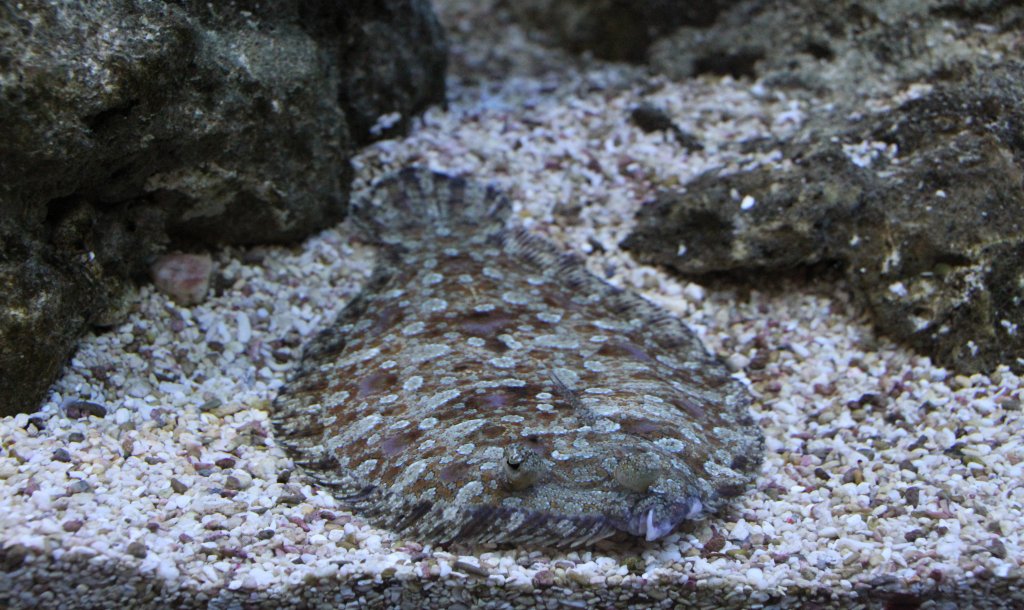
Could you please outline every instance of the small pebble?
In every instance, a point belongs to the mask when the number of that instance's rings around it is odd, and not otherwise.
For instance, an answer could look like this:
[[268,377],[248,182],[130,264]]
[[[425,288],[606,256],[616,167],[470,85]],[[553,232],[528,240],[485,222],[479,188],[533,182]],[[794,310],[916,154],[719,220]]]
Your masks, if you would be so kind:
[[64,406],[66,416],[71,419],[79,419],[87,417],[93,417],[102,418],[106,416],[108,410],[104,406],[93,402],[76,400],[68,403]]
[[142,559],[146,557],[148,553],[147,545],[140,541],[134,541],[129,544],[126,549],[127,553],[137,558]]
[[67,493],[70,495],[81,493],[87,493],[92,491],[93,487],[89,483],[84,480],[76,480],[67,487]]
[[205,300],[209,289],[212,270],[212,259],[209,254],[189,254],[177,252],[162,256],[151,266],[151,275],[154,283],[158,290],[172,298],[178,305],[187,306],[197,304]]
[[541,570],[536,572],[532,578],[532,582],[534,586],[543,588],[544,587],[549,587],[553,585],[555,581],[554,574],[548,570]]

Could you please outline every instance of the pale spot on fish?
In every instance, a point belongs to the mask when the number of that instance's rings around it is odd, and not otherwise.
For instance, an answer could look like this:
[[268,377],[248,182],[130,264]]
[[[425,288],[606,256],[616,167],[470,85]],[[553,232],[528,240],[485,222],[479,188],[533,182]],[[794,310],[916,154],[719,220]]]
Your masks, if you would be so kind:
[[470,481],[461,487],[456,496],[456,505],[465,504],[471,501],[473,498],[482,494],[484,489],[482,484],[478,481]]
[[395,394],[389,394],[379,398],[379,404],[385,405],[386,404],[391,404],[397,401],[399,397]]
[[687,446],[681,441],[674,438],[660,438],[655,440],[655,444],[669,451],[676,452],[682,452]]
[[512,358],[504,357],[497,357],[489,359],[488,363],[497,368],[510,368],[515,366],[517,361]]
[[482,347],[487,344],[484,339],[477,337],[471,337],[466,341],[470,346],[477,347]]
[[368,459],[359,464],[353,471],[353,473],[356,477],[365,478],[371,474],[378,464],[378,460],[374,459]]
[[[495,462],[502,457],[504,450],[502,447],[495,446],[491,446],[484,449],[482,456],[486,461]],[[488,464],[493,467],[495,464]]]
[[[600,402],[588,404],[589,411],[595,416],[609,417],[620,414],[622,410],[615,402],[609,401],[605,402]],[[583,402],[596,401],[596,399],[589,399]]]
[[409,354],[409,359],[414,363],[420,363],[438,358],[447,354],[452,350],[449,346],[442,344],[425,344],[427,345],[417,346],[408,350]]
[[612,433],[618,431],[621,427],[619,423],[609,419],[601,418],[592,426],[595,432],[603,434]]
[[599,361],[593,360],[586,360],[583,365],[587,370],[599,373],[604,372],[608,369],[605,364]]
[[408,325],[402,330],[402,334],[406,336],[413,336],[422,332],[425,328],[425,323],[421,321],[417,321],[412,323]]
[[545,347],[557,349],[577,349],[579,346],[579,342],[574,336],[552,335],[539,335],[534,340],[534,344],[541,347]]
[[[428,417],[419,422],[418,428],[422,430],[427,430],[435,427],[439,420],[433,417]],[[431,439],[429,442],[434,443]]]
[[496,309],[496,306],[492,303],[482,303],[474,306],[473,311],[479,313],[485,313],[490,312]]
[[404,469],[396,480],[394,485],[398,489],[403,489],[411,486],[421,480],[423,473],[428,469],[428,462],[425,460],[417,460]]
[[424,379],[420,376],[412,376],[403,383],[403,389],[408,392],[415,392],[422,387]]
[[585,393],[590,394],[596,394],[603,395],[612,394],[613,390],[609,388],[597,387],[592,388],[588,388],[584,390]]
[[515,305],[524,305],[530,303],[530,298],[527,294],[517,291],[507,291],[502,293],[501,298],[507,303]]
[[562,318],[562,314],[559,312],[540,312],[535,316],[542,322],[554,324],[560,322]]
[[550,412],[554,411],[554,406],[549,403],[538,403],[536,406],[539,411],[546,412]]
[[455,398],[460,395],[460,391],[456,389],[451,389],[435,394],[425,399],[421,404],[424,407],[428,409],[435,409]]
[[463,455],[468,455],[472,453],[475,448],[475,444],[471,443],[466,443],[461,445],[456,449],[456,453]]
[[621,332],[629,329],[629,325],[624,323],[607,320],[596,320],[591,323],[596,327],[605,330]]
[[380,364],[382,369],[386,369],[384,370],[390,369],[396,366],[397,362],[393,360],[387,360]]
[[562,385],[567,389],[572,390],[576,388],[580,378],[578,374],[573,370],[562,367],[557,367],[551,371],[552,376]]
[[501,422],[512,423],[520,423],[524,421],[524,417],[519,415],[506,415],[501,417]]
[[423,281],[424,285],[434,285],[440,283],[443,279],[443,275],[439,273],[433,272],[424,276]]
[[354,433],[353,437],[361,437],[377,426],[381,421],[381,416],[377,414],[371,414],[353,423],[350,428]]
[[372,347],[372,348],[361,350],[353,355],[351,359],[352,362],[360,362],[368,360],[374,358],[380,354],[380,349],[376,347]]
[[508,334],[502,334],[497,337],[501,341],[510,349],[514,350],[521,349],[524,345]]
[[482,419],[470,419],[450,427],[448,432],[451,437],[462,437],[471,434],[484,425],[486,421]]
[[422,309],[423,311],[432,313],[436,312],[443,311],[447,308],[448,304],[444,299],[436,298],[431,298],[423,302]]
[[486,277],[491,279],[500,280],[504,278],[504,275],[500,271],[489,266],[485,266],[482,270],[482,274]]
[[458,279],[459,283],[464,284],[470,284],[474,283],[474,279],[471,275],[467,274],[459,274]]

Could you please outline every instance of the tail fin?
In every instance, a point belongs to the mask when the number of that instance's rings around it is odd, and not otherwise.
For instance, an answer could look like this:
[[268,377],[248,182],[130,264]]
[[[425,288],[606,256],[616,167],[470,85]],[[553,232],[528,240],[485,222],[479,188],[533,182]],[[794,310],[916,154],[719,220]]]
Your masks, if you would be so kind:
[[441,237],[444,241],[456,240],[482,241],[503,229],[511,209],[508,198],[496,188],[421,168],[411,167],[386,177],[374,186],[368,198],[355,204],[353,213],[356,221],[380,242],[390,247],[413,250],[435,242]]

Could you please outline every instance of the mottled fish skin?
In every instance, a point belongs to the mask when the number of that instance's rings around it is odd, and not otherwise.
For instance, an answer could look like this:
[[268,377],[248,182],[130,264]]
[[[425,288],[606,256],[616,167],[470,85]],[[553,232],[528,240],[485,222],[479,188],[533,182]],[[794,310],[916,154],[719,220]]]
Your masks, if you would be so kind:
[[680,523],[716,509],[751,484],[763,456],[763,435],[751,416],[748,392],[678,319],[635,294],[606,284],[544,239],[505,226],[511,206],[499,192],[466,180],[411,168],[381,181],[354,216],[382,246],[382,257],[367,287],[307,348],[299,371],[276,398],[274,419],[278,437],[309,476],[375,524],[426,542],[567,547],[583,545],[623,533],[651,540],[665,536]]

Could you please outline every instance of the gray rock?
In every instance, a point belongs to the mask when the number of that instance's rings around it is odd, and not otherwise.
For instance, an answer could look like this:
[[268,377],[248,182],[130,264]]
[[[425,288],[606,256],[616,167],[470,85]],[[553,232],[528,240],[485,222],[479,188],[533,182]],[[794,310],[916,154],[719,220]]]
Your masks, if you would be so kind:
[[936,88],[932,93],[851,124],[840,114],[831,115],[781,147],[794,166],[790,171],[764,168],[726,176],[707,174],[688,184],[685,193],[664,193],[655,203],[641,209],[636,230],[623,243],[642,261],[662,264],[690,276],[744,273],[782,273],[797,267],[832,264],[843,268],[852,287],[865,299],[880,330],[932,356],[939,363],[964,373],[992,371],[1000,362],[1024,371],[1024,139],[1024,64],[1010,63],[958,83]]
[[965,2],[958,0],[744,0],[727,7],[710,27],[682,26],[650,46],[649,59],[653,68],[678,80],[706,73],[763,79],[764,85],[816,92],[837,92],[852,96],[854,100],[922,79],[956,80],[968,72],[972,65],[985,65],[989,58],[975,50],[981,45],[994,49],[993,34],[1007,33],[1004,52],[1014,54],[1013,33],[1024,19],[1024,8],[1016,0],[981,0]]
[[[31,0],[0,7],[0,248],[0,415],[34,409],[87,326],[116,324],[126,307],[132,278],[144,278],[151,262],[170,247],[291,241],[341,219],[346,211],[350,178],[349,156],[357,144],[400,133],[413,113],[443,98],[446,49],[441,30],[426,0],[401,0],[346,2],[276,0],[269,2],[122,2],[60,3]],[[373,129],[380,116],[394,113],[384,129]]]
[[516,18],[533,29],[532,33],[549,42],[576,52],[590,51],[597,57],[614,60],[641,61],[645,58],[648,47],[656,38],[684,24],[703,26],[710,24],[723,7],[733,4],[736,0],[713,0],[698,2],[675,0],[521,0],[507,4]]

